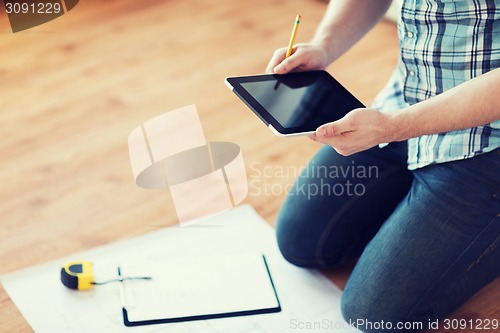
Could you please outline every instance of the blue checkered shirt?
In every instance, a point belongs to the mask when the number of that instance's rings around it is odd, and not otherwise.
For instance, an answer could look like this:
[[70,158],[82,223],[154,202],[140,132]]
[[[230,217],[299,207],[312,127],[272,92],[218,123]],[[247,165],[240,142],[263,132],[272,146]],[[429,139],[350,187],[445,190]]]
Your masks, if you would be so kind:
[[[401,0],[401,14],[398,23],[398,31],[400,42],[400,56],[397,67],[386,87],[374,100],[372,107],[384,111],[400,109],[427,99],[446,91],[468,80],[500,67],[500,0]],[[422,136],[408,140],[408,169],[416,169],[431,164],[464,159],[488,152],[500,147],[500,120],[486,125],[457,131]]]

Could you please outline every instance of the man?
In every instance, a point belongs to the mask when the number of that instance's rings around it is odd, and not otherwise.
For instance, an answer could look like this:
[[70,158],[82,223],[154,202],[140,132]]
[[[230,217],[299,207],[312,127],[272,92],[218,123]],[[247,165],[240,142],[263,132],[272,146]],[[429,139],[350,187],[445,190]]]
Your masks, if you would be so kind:
[[[428,330],[429,323],[448,316],[481,288],[496,278],[500,272],[500,148],[500,0],[403,0],[401,4],[401,17],[398,24],[400,43],[400,59],[392,78],[370,108],[353,110],[340,120],[320,126],[310,138],[324,145],[312,159],[288,195],[277,220],[277,238],[282,253],[290,262],[303,267],[333,267],[360,256],[344,290],[341,307],[345,319],[367,332],[376,331],[404,332]],[[365,1],[332,0],[311,42],[297,45],[292,55],[285,59],[285,48],[276,50],[266,71],[282,74],[292,71],[324,69],[344,53],[381,19],[392,1],[388,0]],[[298,188],[328,188],[348,182],[363,185],[363,195],[327,192],[312,196],[300,192]],[[377,176],[363,177],[348,171],[343,179],[313,170],[332,168],[377,167]],[[465,330],[482,329],[471,323]]]

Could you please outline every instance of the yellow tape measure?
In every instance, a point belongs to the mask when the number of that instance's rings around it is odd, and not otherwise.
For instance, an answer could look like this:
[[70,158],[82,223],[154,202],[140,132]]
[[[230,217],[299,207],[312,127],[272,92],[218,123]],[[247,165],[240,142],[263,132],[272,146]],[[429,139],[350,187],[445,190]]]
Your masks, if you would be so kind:
[[94,278],[92,263],[88,261],[82,261],[78,262],[67,262],[61,269],[61,282],[67,287],[71,289],[80,290],[87,290],[93,288]]
[[93,267],[91,261],[72,261],[74,262],[69,262],[63,265],[61,269],[61,281],[63,285],[70,289],[79,290],[86,290],[90,289],[95,285],[100,285],[105,284],[111,282],[121,282],[125,280],[151,280],[151,277],[147,276],[139,277],[122,277],[102,282],[95,282],[94,279]]

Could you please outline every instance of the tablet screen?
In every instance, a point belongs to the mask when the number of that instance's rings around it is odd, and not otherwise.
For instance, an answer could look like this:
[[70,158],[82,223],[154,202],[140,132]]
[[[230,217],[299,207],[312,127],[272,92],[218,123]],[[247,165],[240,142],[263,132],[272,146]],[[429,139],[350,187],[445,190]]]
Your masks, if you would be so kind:
[[229,82],[241,86],[236,88],[238,94],[259,116],[272,125],[280,132],[284,134],[299,132],[312,132],[321,125],[341,118],[350,111],[364,106],[340,84],[325,71],[315,71],[277,75],[265,75],[239,78],[238,82]]

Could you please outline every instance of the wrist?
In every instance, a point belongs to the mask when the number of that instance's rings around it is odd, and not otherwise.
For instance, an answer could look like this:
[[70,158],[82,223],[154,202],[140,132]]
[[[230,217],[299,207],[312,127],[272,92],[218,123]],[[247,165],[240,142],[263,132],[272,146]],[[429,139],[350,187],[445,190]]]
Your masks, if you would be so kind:
[[386,120],[386,130],[387,136],[385,142],[390,142],[403,141],[407,140],[412,137],[410,132],[411,128],[415,126],[410,118],[410,113],[405,109],[401,109],[393,112],[384,113]]
[[326,65],[325,68],[327,67],[339,57],[333,46],[331,39],[325,36],[315,36],[310,42],[310,44],[322,50],[323,50],[325,58]]

